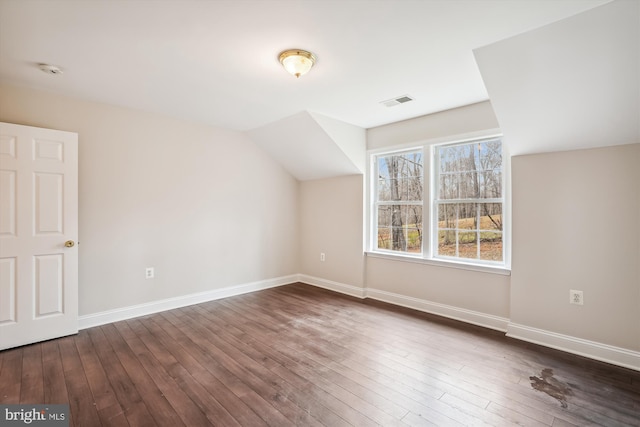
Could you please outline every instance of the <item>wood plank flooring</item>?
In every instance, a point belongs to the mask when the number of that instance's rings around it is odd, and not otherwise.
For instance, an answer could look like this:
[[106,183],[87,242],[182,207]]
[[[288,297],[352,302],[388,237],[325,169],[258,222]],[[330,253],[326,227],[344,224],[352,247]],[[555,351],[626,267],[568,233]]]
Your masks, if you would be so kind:
[[84,330],[73,336],[0,352],[0,403],[70,403],[71,426],[94,426],[398,426],[640,426],[640,373],[507,338],[501,333],[370,300],[363,301],[302,284],[294,284]]

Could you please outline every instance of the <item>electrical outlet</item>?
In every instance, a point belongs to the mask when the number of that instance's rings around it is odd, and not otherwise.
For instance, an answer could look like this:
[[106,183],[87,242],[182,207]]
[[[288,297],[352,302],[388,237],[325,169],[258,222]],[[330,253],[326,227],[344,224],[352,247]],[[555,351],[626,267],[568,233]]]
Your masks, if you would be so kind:
[[155,273],[153,267],[147,267],[145,271],[145,277],[146,279],[150,279],[154,278]]
[[584,301],[583,300],[583,291],[575,290],[570,290],[570,303],[573,304],[579,305],[583,305]]
[[320,261],[323,262],[325,261],[325,253],[320,253]]

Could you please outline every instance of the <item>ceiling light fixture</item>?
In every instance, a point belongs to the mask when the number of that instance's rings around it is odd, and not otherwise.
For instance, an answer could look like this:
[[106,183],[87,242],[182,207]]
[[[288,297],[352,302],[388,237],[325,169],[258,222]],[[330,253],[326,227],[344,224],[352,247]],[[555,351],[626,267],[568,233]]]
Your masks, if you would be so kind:
[[306,74],[312,67],[315,63],[316,59],[315,55],[307,51],[299,49],[291,49],[283,51],[279,55],[279,61],[288,72],[298,78],[302,75]]

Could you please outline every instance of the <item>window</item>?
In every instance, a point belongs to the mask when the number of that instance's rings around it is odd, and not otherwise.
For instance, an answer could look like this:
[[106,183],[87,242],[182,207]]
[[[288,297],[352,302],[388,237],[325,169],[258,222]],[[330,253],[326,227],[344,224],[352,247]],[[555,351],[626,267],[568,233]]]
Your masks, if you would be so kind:
[[377,221],[377,248],[387,250],[418,253],[422,253],[423,215],[423,178],[424,172],[422,150],[381,156],[377,157],[376,165],[377,173],[376,211]]
[[434,147],[434,173],[436,194],[433,201],[434,217],[434,236],[437,236],[437,244],[434,244],[434,256],[502,262],[504,258],[503,236],[502,161],[502,145],[499,139]]
[[378,253],[391,253],[419,258],[498,267],[505,267],[504,191],[503,187],[504,175],[502,145],[500,138],[485,139],[437,145],[426,145],[405,150],[372,155],[371,196],[371,250]]

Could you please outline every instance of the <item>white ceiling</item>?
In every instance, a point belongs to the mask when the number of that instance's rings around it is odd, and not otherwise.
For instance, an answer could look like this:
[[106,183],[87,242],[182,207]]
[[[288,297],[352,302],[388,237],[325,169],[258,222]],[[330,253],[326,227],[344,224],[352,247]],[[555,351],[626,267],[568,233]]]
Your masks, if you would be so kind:
[[[488,95],[473,55],[473,50],[574,15],[608,2],[604,0],[335,0],[167,0],[163,1],[123,0],[0,0],[0,78],[3,82],[39,88],[79,98],[145,110],[241,131],[261,128],[308,110],[364,129],[488,99]],[[285,72],[276,59],[281,50],[297,47],[315,52],[319,61],[309,74],[297,80]],[[416,101],[390,108],[382,106],[380,102],[407,93]],[[65,72],[60,76],[49,76],[38,70],[36,63],[58,64]]]
[[[248,132],[249,136],[297,179],[302,181],[326,178],[334,176],[360,174],[365,172],[365,131],[361,128],[308,112],[302,112]],[[359,159],[358,151],[363,155]]]

